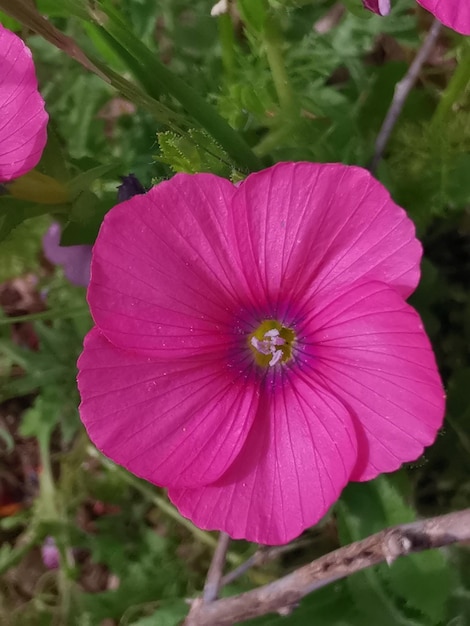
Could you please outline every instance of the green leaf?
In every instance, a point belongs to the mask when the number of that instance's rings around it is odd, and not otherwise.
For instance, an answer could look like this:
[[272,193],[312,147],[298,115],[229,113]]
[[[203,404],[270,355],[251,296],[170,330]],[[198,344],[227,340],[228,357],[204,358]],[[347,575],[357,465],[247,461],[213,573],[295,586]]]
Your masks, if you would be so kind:
[[35,437],[39,439],[50,434],[60,419],[60,405],[54,400],[46,398],[44,394],[36,398],[32,407],[26,410],[23,415],[20,430],[21,437]]
[[[22,203],[16,201],[2,217],[0,207],[0,233],[8,233],[0,245],[0,282],[37,268],[39,255],[41,248],[41,237],[45,231],[49,220],[43,217],[37,217],[33,219],[28,219],[27,211],[21,209]],[[50,209],[42,205],[39,211],[45,212]],[[12,209],[14,205],[18,206],[18,210]]]
[[244,24],[258,33],[262,32],[265,26],[267,18],[267,9],[265,0],[238,0],[237,5]]
[[371,18],[373,14],[369,11],[365,9],[362,0],[343,0],[343,3],[348,10],[355,16],[363,19],[367,19]]
[[[415,623],[438,625],[444,617],[452,586],[452,578],[449,567],[442,553],[434,551],[409,555],[399,559],[390,566],[383,564],[356,574],[348,578],[347,582],[359,610],[367,615],[367,619],[380,620],[380,624],[402,624],[406,626]],[[343,544],[362,539],[387,527],[415,520],[416,516],[412,508],[407,504],[390,478],[383,476],[369,483],[349,485],[337,506],[340,537]],[[418,617],[423,621],[415,622]]]
[[22,26],[18,21],[2,12],[0,12],[0,23],[6,28],[14,32],[20,32],[22,27]]
[[[94,561],[105,563],[120,577],[120,589],[92,594],[83,599],[85,609],[92,614],[96,624],[106,618],[119,619],[123,613],[136,612],[131,607],[148,605],[154,610],[156,602],[160,608],[169,608],[162,603],[178,599],[174,608],[179,608],[180,619],[182,607],[180,599],[185,592],[183,571],[184,565],[174,555],[172,546],[169,540],[156,534],[153,530],[140,527],[134,522],[133,526],[137,532],[131,535],[124,516],[112,518],[102,518],[96,523],[102,532],[89,540]],[[171,609],[162,615],[168,619],[172,619]]]
[[158,140],[162,155],[155,158],[167,164],[176,172],[196,173],[201,172],[210,172],[227,178],[232,175],[232,169],[228,155],[223,150],[206,132],[192,129],[188,133],[188,137],[182,137],[170,132],[158,133]]
[[[454,581],[450,568],[442,552],[435,550],[408,555],[397,560],[386,570],[388,580],[393,591],[405,600],[408,606],[418,610],[426,616],[433,624],[438,623],[445,617],[446,605],[450,595]],[[383,476],[374,481],[373,485],[377,491],[385,513],[387,524],[393,525],[415,521],[416,517],[414,510],[404,501],[398,490],[391,480]]]
[[295,609],[287,616],[270,614],[265,616],[244,622],[248,626],[309,626],[313,625],[324,626],[347,626],[366,626],[361,615],[357,611],[352,600],[347,586],[344,581],[340,581],[312,593],[305,597]]
[[6,452],[7,454],[13,450],[14,448],[14,440],[12,436],[9,431],[4,428],[0,428],[0,438],[4,443],[6,448]]
[[104,194],[100,197],[90,191],[82,191],[74,201],[68,221],[63,230],[61,238],[61,245],[67,246],[74,245],[87,244],[92,245],[95,241],[100,227],[105,215],[112,207],[118,203],[117,197],[117,193],[108,193]]
[[178,626],[187,614],[189,609],[188,604],[182,599],[165,603],[149,616],[141,618],[134,622],[132,622],[132,626]]
[[105,174],[114,173],[118,173],[122,168],[122,164],[114,162],[116,163],[101,164],[89,170],[81,172],[69,182],[69,186],[72,197],[77,197],[81,192],[88,191],[94,182]]

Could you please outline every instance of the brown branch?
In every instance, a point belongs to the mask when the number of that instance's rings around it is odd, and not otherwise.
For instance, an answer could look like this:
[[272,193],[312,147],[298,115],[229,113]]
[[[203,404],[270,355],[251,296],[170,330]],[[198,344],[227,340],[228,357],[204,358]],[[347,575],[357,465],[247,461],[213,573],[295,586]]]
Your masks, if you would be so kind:
[[369,169],[372,174],[376,172],[378,164],[382,157],[391,134],[400,115],[409,93],[413,87],[417,80],[422,67],[429,55],[438,38],[441,31],[442,25],[437,19],[435,19],[422,45],[413,61],[403,79],[396,84],[394,95],[388,111],[377,138],[373,157]]
[[307,565],[274,582],[245,593],[206,604],[196,599],[183,626],[229,626],[267,613],[283,611],[294,606],[306,595],[328,584],[361,570],[385,561],[390,564],[398,557],[463,541],[470,541],[470,508],[458,512],[389,528],[323,556]]
[[271,547],[263,545],[259,547],[255,553],[237,567],[225,575],[221,580],[220,587],[222,587],[230,584],[245,574],[252,568],[263,565],[270,561],[275,559],[284,554],[298,549],[308,544],[310,542],[302,541],[297,541],[284,545]]
[[219,538],[208,572],[203,593],[203,602],[208,603],[216,600],[220,588],[225,561],[230,539],[229,535],[221,531]]

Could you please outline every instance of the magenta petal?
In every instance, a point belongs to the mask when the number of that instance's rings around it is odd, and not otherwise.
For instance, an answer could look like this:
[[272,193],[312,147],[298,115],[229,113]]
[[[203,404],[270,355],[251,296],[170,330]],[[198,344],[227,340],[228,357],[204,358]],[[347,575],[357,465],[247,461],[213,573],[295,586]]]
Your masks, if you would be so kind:
[[243,446],[255,414],[258,400],[256,381],[251,382],[242,376],[237,381],[216,354],[212,360],[197,359],[159,362],[115,348],[95,327],[87,336],[83,352],[78,363],[79,372],[78,383],[82,400],[80,414],[91,439],[102,452],[137,475],[159,485],[188,486],[200,486],[216,480],[226,471]]
[[464,35],[470,35],[470,0],[418,0],[419,4],[432,13],[445,25]]
[[227,343],[227,334],[235,333],[232,325],[240,290],[236,263],[227,234],[230,204],[235,188],[230,182],[210,174],[189,175],[179,174],[153,188],[146,194],[136,196],[112,209],[105,218],[93,251],[91,278],[88,299],[95,322],[110,341],[117,346],[164,358],[191,355],[196,351],[210,351]]
[[181,513],[202,528],[223,530],[231,536],[265,544],[281,544],[289,541],[317,522],[337,499],[348,480],[357,457],[355,432],[348,410],[309,374],[284,371],[274,388],[268,387],[263,390],[257,415],[245,445],[232,467],[217,483],[197,489],[170,489],[169,496]]
[[336,164],[286,163],[249,176],[239,187],[210,174],[180,175],[112,209],[106,217],[94,248],[88,299],[97,327],[88,337],[80,361],[81,416],[93,441],[111,458],[149,481],[165,486],[182,513],[204,528],[224,530],[234,537],[270,544],[287,542],[323,517],[349,479],[365,480],[416,458],[434,439],[443,417],[443,391],[430,347],[417,314],[403,300],[417,285],[421,250],[411,222],[379,183],[363,169]]
[[390,11],[390,0],[363,0],[364,7],[371,11],[383,16],[383,15],[387,15]]
[[358,431],[359,450],[357,466],[352,476],[352,480],[368,480],[383,472],[395,471],[402,463],[414,460],[422,454],[424,448],[433,442],[442,423],[445,397],[430,344],[418,314],[390,287],[378,282],[359,285],[353,285],[339,295],[321,303],[305,323],[304,334],[310,333],[310,341],[302,349],[315,364],[314,369],[352,411],[361,427]]
[[36,166],[39,161],[47,139],[46,131],[48,116],[44,108],[44,102],[38,90],[36,75],[30,51],[21,39],[0,24],[0,182],[5,182],[21,176]]
[[280,300],[297,303],[307,291],[314,298],[326,290],[332,290],[361,278],[384,281],[394,286],[405,298],[414,290],[418,282],[421,247],[415,236],[414,226],[403,210],[392,201],[387,190],[364,169],[338,164],[282,163],[248,177],[237,190],[233,203],[235,219],[234,230],[244,269],[254,297],[262,298],[273,307]]

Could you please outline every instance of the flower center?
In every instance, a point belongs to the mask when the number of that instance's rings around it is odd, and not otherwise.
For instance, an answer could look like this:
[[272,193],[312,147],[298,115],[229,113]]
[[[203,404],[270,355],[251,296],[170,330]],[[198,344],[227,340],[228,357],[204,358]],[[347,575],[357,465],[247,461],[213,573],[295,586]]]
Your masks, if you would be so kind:
[[264,367],[272,366],[290,360],[292,356],[292,347],[295,340],[295,334],[293,330],[285,327],[279,322],[275,320],[266,320],[260,324],[256,330],[249,336],[248,343],[254,355],[257,364]]

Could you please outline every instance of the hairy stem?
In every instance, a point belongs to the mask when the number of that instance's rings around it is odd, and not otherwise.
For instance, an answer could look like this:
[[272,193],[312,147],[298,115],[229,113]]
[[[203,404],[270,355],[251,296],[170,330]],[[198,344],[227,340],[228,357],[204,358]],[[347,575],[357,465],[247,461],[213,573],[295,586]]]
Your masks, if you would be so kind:
[[441,95],[439,103],[435,111],[431,121],[431,129],[437,130],[445,121],[447,117],[451,112],[454,105],[469,86],[470,80],[470,43],[465,39],[462,44],[462,52],[456,69],[451,79],[446,88]]

